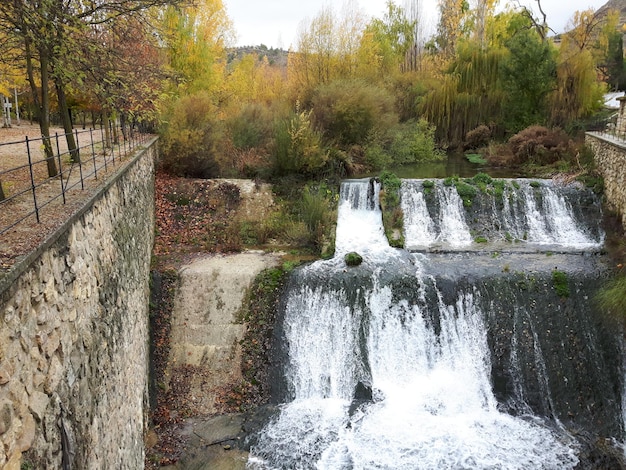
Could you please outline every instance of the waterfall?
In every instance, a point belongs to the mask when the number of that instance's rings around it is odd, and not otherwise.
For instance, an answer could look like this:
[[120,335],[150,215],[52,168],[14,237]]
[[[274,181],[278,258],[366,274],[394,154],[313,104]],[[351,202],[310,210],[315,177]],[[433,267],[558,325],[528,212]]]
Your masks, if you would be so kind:
[[[529,312],[490,298],[493,282],[456,284],[449,275],[439,276],[436,269],[445,270],[445,263],[390,248],[384,236],[375,183],[365,180],[343,183],[340,200],[335,259],[312,263],[293,273],[284,303],[281,341],[287,353],[284,376],[286,394],[278,413],[269,421],[252,446],[247,469],[361,469],[575,469],[579,463],[579,445],[559,419],[545,353],[545,341]],[[462,203],[454,189],[438,185],[424,198],[422,182],[410,181],[402,185],[402,207],[405,212],[406,236],[417,246],[444,244],[452,249],[471,243]],[[531,223],[523,212],[533,210],[523,190],[503,198],[507,211],[500,206],[497,225],[513,231],[516,225],[528,230]],[[550,188],[541,195],[545,207],[566,206],[566,199]],[[366,261],[357,268],[346,268],[341,259],[347,251],[358,251]],[[538,389],[548,413],[539,415],[531,396]],[[567,229],[561,221],[558,228],[544,223],[544,232],[556,234]],[[493,377],[494,361],[509,363],[497,377]],[[494,382],[505,383],[499,393],[506,395],[501,403],[494,392]],[[523,382],[529,370],[534,378],[534,388]],[[505,309],[518,311],[509,321],[503,319]],[[440,202],[428,207],[428,197]]]
[[[405,235],[406,245],[409,250],[425,250],[438,249],[453,250],[482,249],[486,246],[494,246],[499,250],[516,250],[567,251],[600,249],[605,239],[598,220],[601,213],[597,197],[593,203],[595,214],[592,218],[580,212],[586,209],[587,202],[578,200],[582,196],[589,196],[590,191],[571,187],[556,187],[549,179],[531,182],[519,180],[502,180],[501,186],[481,191],[468,203],[471,207],[465,207],[454,186],[446,186],[442,180],[431,181],[432,187],[423,188],[424,180],[405,180],[401,192],[403,212],[405,216]],[[481,243],[475,243],[475,239],[480,239]],[[579,210],[577,215],[574,206]]]

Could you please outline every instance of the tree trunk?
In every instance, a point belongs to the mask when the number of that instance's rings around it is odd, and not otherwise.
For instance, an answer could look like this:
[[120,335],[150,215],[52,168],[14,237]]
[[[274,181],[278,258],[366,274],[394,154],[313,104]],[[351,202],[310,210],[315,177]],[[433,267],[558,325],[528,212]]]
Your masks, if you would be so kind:
[[0,180],[0,201],[3,201],[6,197],[3,190],[2,183]]
[[80,156],[75,137],[74,136],[72,123],[63,83],[59,78],[55,78],[55,85],[57,93],[58,104],[59,112],[63,126],[68,149],[70,156],[71,163],[80,163]]
[[104,128],[105,134],[105,138],[104,147],[108,148],[112,147],[112,138],[110,130],[110,119],[109,114],[107,109],[103,108],[102,111],[102,125]]
[[45,50],[40,50],[41,90],[41,98],[40,98],[34,76],[33,60],[30,41],[26,39],[25,46],[25,50],[28,80],[30,85],[36,112],[38,116],[48,173],[48,177],[56,177],[59,173],[54,158],[50,137],[50,112],[48,76],[48,58]]

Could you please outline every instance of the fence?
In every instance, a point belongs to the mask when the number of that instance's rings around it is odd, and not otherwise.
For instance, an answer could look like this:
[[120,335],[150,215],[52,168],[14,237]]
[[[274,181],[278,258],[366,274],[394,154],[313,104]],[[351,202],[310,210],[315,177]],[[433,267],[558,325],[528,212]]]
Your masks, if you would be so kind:
[[[111,127],[107,130],[101,129],[74,130],[71,135],[75,142],[75,148],[68,149],[67,140],[68,134],[57,133],[49,138],[24,139],[19,141],[0,143],[0,236],[32,217],[40,224],[42,212],[50,206],[58,203],[67,204],[71,197],[76,197],[77,189],[84,190],[88,182],[93,182],[116,167],[139,146],[147,141],[150,136],[130,127]],[[53,156],[46,156],[51,149]]]

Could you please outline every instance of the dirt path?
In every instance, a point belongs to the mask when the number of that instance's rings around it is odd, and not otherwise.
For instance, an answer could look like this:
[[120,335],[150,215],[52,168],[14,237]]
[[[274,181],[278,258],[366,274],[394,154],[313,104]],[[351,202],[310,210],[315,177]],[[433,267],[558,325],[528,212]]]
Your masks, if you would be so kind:
[[[0,128],[0,178],[5,198],[0,204],[0,276],[7,271],[20,259],[37,247],[91,197],[102,184],[105,179],[104,175],[109,175],[129,159],[118,159],[113,163],[110,152],[108,157],[96,153],[95,158],[84,161],[82,165],[72,164],[69,160],[65,139],[53,137],[53,149],[61,153],[62,177],[48,178],[46,165],[43,159],[43,149],[40,138],[40,131],[37,125],[24,124],[8,128]],[[51,128],[51,135],[63,135],[63,128]],[[29,166],[29,151],[32,165],[32,176]],[[102,170],[105,165],[105,158],[107,158],[106,173]],[[82,134],[83,142],[88,135]],[[34,178],[35,184],[34,192],[32,182]],[[27,137],[30,143],[27,147]]]

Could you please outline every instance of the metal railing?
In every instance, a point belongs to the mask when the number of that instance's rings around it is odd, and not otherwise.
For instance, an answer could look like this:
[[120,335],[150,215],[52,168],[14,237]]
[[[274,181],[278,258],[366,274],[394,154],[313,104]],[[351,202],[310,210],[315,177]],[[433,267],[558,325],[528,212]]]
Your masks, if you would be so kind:
[[[49,138],[26,138],[18,141],[0,143],[0,154],[12,154],[12,161],[22,160],[24,163],[7,168],[0,162],[0,214],[3,214],[0,223],[0,236],[33,216],[39,224],[42,211],[55,202],[66,205],[77,189],[84,190],[87,182],[97,180],[120,164],[127,157],[150,138],[149,134],[142,133],[131,127],[115,127],[111,126],[107,133],[103,127],[97,129],[75,130],[71,133],[77,146],[73,149],[68,149],[67,134],[57,133]],[[45,147],[52,149],[52,156],[46,157]]]
[[626,143],[626,130],[622,128],[624,127],[619,125],[618,113],[617,112],[608,117],[588,123],[585,127],[585,132],[592,132],[605,138],[623,143]]

